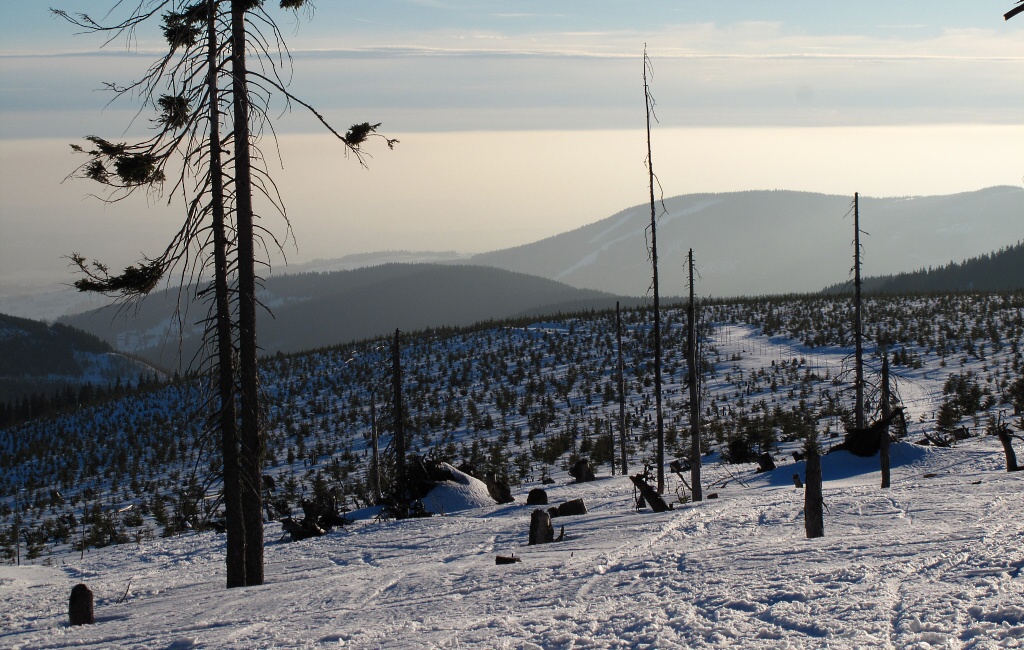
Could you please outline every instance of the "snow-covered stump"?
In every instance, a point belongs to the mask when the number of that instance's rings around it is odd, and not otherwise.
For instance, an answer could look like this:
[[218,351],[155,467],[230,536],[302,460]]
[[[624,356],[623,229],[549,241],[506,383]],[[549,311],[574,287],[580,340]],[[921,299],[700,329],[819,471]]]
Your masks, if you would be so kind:
[[72,589],[69,600],[69,618],[71,626],[95,624],[94,609],[94,599],[92,591],[83,583],[79,583]]
[[806,477],[804,508],[806,537],[810,539],[824,536],[823,515],[822,472],[821,463],[816,436],[811,436],[808,440],[806,451]]
[[554,532],[550,514],[546,511],[542,509],[537,509],[532,512],[528,545],[550,543],[554,541]]

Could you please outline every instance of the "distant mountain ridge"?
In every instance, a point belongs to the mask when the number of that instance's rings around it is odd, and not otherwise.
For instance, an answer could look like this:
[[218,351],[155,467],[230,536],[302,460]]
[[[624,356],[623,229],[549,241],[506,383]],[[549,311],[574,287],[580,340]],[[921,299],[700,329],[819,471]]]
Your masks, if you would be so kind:
[[[278,275],[267,278],[259,298],[272,311],[272,316],[261,309],[258,319],[260,344],[265,354],[297,352],[380,336],[398,329],[412,331],[450,326],[467,326],[483,321],[539,314],[614,307],[616,296],[602,292],[580,289],[539,277],[488,267],[442,264],[387,264],[347,271]],[[183,304],[185,335],[179,350],[177,331],[169,320],[177,305],[178,291],[174,289],[152,295],[127,317],[107,308],[63,318],[62,322],[75,325],[164,368],[176,368],[181,359],[187,364],[199,348],[202,328],[196,324],[206,313],[205,304]]]
[[[828,282],[840,282],[847,278],[853,261],[852,191],[849,197],[792,191],[749,191],[715,194],[695,194],[672,197],[657,205],[660,285],[663,295],[682,295],[686,289],[684,263],[688,249],[693,248],[699,276],[696,289],[700,295],[728,296],[815,292]],[[860,197],[860,212],[865,258],[864,273],[872,275],[893,274],[996,251],[1024,235],[1024,188],[1003,186],[944,196],[885,198]],[[539,275],[574,286],[636,296],[648,294],[651,272],[647,249],[650,206],[642,203],[598,222],[533,243],[473,256],[469,262]]]

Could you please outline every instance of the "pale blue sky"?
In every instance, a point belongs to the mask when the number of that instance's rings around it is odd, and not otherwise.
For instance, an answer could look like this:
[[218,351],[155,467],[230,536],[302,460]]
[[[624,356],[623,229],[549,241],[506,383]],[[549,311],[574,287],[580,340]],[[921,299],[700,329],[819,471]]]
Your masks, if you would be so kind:
[[[653,91],[658,103],[654,159],[667,194],[773,188],[871,195],[940,194],[1022,182],[1024,160],[1024,17],[1002,21],[1013,0],[932,1],[708,0],[489,2],[478,0],[319,0],[315,14],[296,17],[268,2],[295,54],[294,92],[315,104],[339,128],[370,119],[404,142],[394,151],[376,151],[368,172],[345,160],[315,121],[298,111],[279,117],[284,168],[278,175],[299,242],[292,261],[385,249],[451,249],[475,252],[526,243],[598,220],[645,199],[641,55],[645,42],[654,66]],[[46,12],[48,4],[100,18],[115,0],[0,0],[0,279],[65,274],[62,254],[75,250],[119,264],[156,249],[174,227],[180,207],[161,208],[152,196],[105,208],[82,197],[96,189],[83,181],[60,182],[74,165],[66,144],[93,132],[110,138],[143,133],[148,114],[129,125],[138,107],[128,100],[108,106],[102,83],[137,78],[161,45],[153,30],[142,30],[130,48],[120,41],[103,49],[96,35],[73,36],[75,29]],[[118,232],[116,243],[95,233]]]
[[[296,57],[295,90],[343,121],[372,118],[400,131],[628,128],[636,106],[637,58],[646,41],[655,66],[654,87],[665,126],[843,125],[909,123],[1018,123],[1024,98],[1020,72],[1024,59],[1024,26],[1001,20],[1011,0],[974,0],[969,3],[906,1],[672,1],[484,2],[479,0],[319,1],[312,16],[271,9],[284,26]],[[75,136],[90,128],[122,129],[135,106],[123,101],[107,108],[101,82],[132,79],[162,45],[153,29],[141,30],[130,48],[120,41],[101,50],[97,35],[74,35],[74,28],[51,15],[40,0],[2,0],[0,8],[0,137]],[[59,7],[101,18],[114,0],[56,0]],[[287,119],[284,130],[315,131],[315,122]]]

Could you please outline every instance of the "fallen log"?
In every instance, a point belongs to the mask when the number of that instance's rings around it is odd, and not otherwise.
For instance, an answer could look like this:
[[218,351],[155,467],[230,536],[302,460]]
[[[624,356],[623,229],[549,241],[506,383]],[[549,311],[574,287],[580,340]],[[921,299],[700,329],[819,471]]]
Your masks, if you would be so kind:
[[652,510],[657,513],[664,512],[671,509],[658,492],[645,481],[641,474],[629,477],[638,490],[646,503],[650,505]]

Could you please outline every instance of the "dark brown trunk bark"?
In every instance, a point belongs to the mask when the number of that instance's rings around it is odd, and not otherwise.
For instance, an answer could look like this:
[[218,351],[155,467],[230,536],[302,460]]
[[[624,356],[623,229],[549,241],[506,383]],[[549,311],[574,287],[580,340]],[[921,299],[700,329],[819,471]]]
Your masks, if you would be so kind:
[[241,505],[234,361],[228,277],[227,248],[220,124],[218,77],[218,56],[215,0],[208,0],[208,88],[210,107],[209,120],[211,195],[214,246],[216,331],[218,354],[218,388],[220,403],[218,422],[220,430],[223,467],[223,493],[226,533],[226,588],[246,586],[245,556],[246,542]]
[[619,304],[617,301],[616,306],[616,321],[618,364],[619,420],[620,438],[621,472],[624,476],[628,473],[627,464],[627,440],[625,406],[625,391],[624,366],[622,348],[622,338],[621,315]]
[[[400,353],[400,331],[396,329],[394,338],[393,351],[394,433],[396,460],[396,485],[395,494],[398,506],[407,510],[409,503],[406,464],[406,444],[404,424],[404,409],[402,391],[402,373]],[[403,515],[408,513],[403,511]]]
[[1007,427],[1004,426],[998,430],[998,437],[1003,447],[1006,460],[1007,472],[1015,472],[1021,469],[1018,465],[1015,453],[1012,444],[1012,437]]
[[687,312],[688,325],[687,334],[687,359],[689,374],[690,417],[691,435],[691,458],[690,456],[692,497],[694,502],[703,501],[701,481],[701,459],[699,385],[699,371],[697,348],[697,324],[694,285],[694,269],[693,250],[690,248],[688,257],[689,275],[689,302]]
[[855,193],[854,208],[855,234],[855,316],[854,320],[855,354],[855,428],[860,429],[865,429],[864,397],[862,315],[862,292],[859,216],[859,193]]
[[246,52],[246,2],[233,0],[231,4],[232,76],[235,160],[235,202],[236,214],[239,297],[239,327],[241,416],[240,447],[241,500],[246,540],[246,585],[262,585],[264,581],[261,473],[264,450],[257,360],[255,248]]
[[890,438],[889,434],[890,410],[890,397],[889,376],[888,355],[887,351],[883,350],[882,357],[882,406],[881,413],[883,419],[886,423],[881,433],[880,448],[881,488],[886,489],[890,487]]
[[651,216],[651,254],[653,273],[652,281],[654,318],[654,354],[657,449],[656,457],[657,471],[657,490],[659,494],[664,493],[665,487],[665,479],[664,468],[665,464],[664,427],[662,405],[661,329],[656,224],[656,215],[654,191],[654,179],[651,140],[650,134],[651,130],[650,118],[651,114],[650,96],[646,73],[648,61],[645,49],[644,56],[644,82],[646,115],[647,151],[649,174],[649,193]]
[[818,448],[816,439],[812,438],[807,445],[806,456],[806,476],[804,509],[805,513],[805,530],[807,539],[824,537],[823,514],[822,474]]

